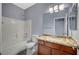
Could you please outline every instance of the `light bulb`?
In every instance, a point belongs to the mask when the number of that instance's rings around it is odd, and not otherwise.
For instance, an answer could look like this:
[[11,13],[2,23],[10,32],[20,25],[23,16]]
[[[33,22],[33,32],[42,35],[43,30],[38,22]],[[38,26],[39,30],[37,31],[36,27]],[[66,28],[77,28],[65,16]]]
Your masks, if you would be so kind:
[[52,13],[53,13],[53,8],[51,8],[53,7],[49,8],[49,12]]
[[59,4],[59,9],[62,10],[64,10],[64,4],[60,5]]

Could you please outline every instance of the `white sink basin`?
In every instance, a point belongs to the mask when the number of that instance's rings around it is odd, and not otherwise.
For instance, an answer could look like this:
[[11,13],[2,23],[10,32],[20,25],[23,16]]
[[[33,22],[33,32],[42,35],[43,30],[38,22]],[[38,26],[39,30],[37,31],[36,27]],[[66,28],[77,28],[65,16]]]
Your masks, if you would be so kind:
[[26,48],[31,48],[37,43],[33,42],[30,42],[26,44]]

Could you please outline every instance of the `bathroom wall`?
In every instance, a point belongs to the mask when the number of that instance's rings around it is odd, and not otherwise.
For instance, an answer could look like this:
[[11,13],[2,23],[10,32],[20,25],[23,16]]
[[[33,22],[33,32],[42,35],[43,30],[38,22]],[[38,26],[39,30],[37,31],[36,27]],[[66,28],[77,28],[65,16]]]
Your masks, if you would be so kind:
[[7,17],[13,18],[17,19],[24,20],[24,10],[23,10],[20,8],[10,3],[2,3],[2,8],[3,12],[2,10],[2,16]]
[[[59,11],[61,12],[51,14],[47,13],[47,12],[49,8],[50,3],[49,5],[49,3],[45,4],[43,3],[39,3],[41,4],[36,4],[29,8],[24,11],[26,21],[27,20],[32,20],[32,34],[35,34],[39,35],[43,33],[44,33],[44,29],[43,25],[47,26],[47,22],[49,21],[50,22],[52,23],[54,19],[60,17],[66,17],[66,15],[68,12],[69,7],[71,7],[71,3],[68,8],[67,8],[63,11]],[[47,31],[48,31],[55,33],[55,29],[53,29],[53,26],[50,31],[50,29],[46,30]],[[52,24],[50,25],[52,26]],[[48,16],[47,17],[47,15],[48,15]],[[45,17],[46,17],[46,18],[45,19]],[[48,18],[48,21],[47,20]],[[46,22],[46,23],[45,24],[45,22]],[[53,30],[54,31],[52,31],[52,30]],[[66,30],[65,31],[66,33]],[[51,21],[52,21],[52,22],[51,22]]]
[[2,46],[1,42],[2,44],[2,24],[1,26],[2,20],[2,4],[0,2],[0,54],[1,52]]
[[[64,22],[65,26],[64,24],[64,32],[65,36],[67,33],[67,29],[66,26],[67,28],[66,23],[66,16],[69,12],[69,8],[70,9],[72,4],[68,4],[68,7],[67,7],[63,10],[59,12],[51,13],[53,14],[49,13],[44,13],[43,20],[43,28],[44,32],[43,30],[44,33],[49,33],[55,35],[56,35],[55,30],[55,19],[62,18],[64,18],[65,21]],[[75,16],[75,13],[73,13],[69,16]],[[69,30],[69,32],[72,32],[70,30]],[[70,35],[72,34],[69,33],[69,34]],[[62,25],[63,25],[63,24],[62,23]],[[59,31],[60,31],[60,30],[59,29]]]
[[37,4],[36,4],[29,8],[24,11],[25,16],[26,20],[32,20],[32,34],[39,35],[43,33],[42,29],[43,21],[43,14],[47,11],[48,7],[49,4],[39,3]]
[[3,42],[2,47],[2,54],[6,55],[5,54],[7,55],[8,53],[8,55],[11,54],[16,54],[22,50],[26,48],[25,45],[26,41],[25,43],[24,36],[24,10],[23,10],[20,8],[10,3],[3,3],[2,6],[2,11],[3,9],[2,14],[3,18],[2,16],[3,20],[1,21],[3,21],[2,28],[3,32],[2,30],[2,44]]

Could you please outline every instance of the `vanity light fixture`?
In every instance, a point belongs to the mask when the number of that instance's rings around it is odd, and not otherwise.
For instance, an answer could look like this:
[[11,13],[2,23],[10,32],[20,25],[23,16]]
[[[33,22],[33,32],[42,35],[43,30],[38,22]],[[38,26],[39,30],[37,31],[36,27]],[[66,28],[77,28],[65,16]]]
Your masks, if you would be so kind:
[[58,12],[58,5],[55,5],[54,8],[54,12]]
[[49,9],[49,13],[53,13],[53,7],[50,7]]
[[60,11],[65,9],[63,8],[65,7],[64,4],[60,4],[62,5],[59,5],[59,9]]
[[54,12],[53,5],[54,4],[50,4],[49,7],[48,11],[49,13],[53,13]]

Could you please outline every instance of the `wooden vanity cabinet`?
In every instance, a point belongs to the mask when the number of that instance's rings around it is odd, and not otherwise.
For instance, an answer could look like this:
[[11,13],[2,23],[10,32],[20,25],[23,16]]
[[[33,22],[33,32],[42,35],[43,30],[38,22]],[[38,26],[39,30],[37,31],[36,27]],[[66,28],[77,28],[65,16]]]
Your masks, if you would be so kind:
[[49,47],[41,45],[40,44],[38,50],[39,50],[38,54],[43,55],[50,55],[50,51],[51,49]]
[[54,43],[48,42],[49,41],[38,40],[38,55],[76,55],[77,53],[77,49],[76,48],[74,49],[71,47],[66,46]]

